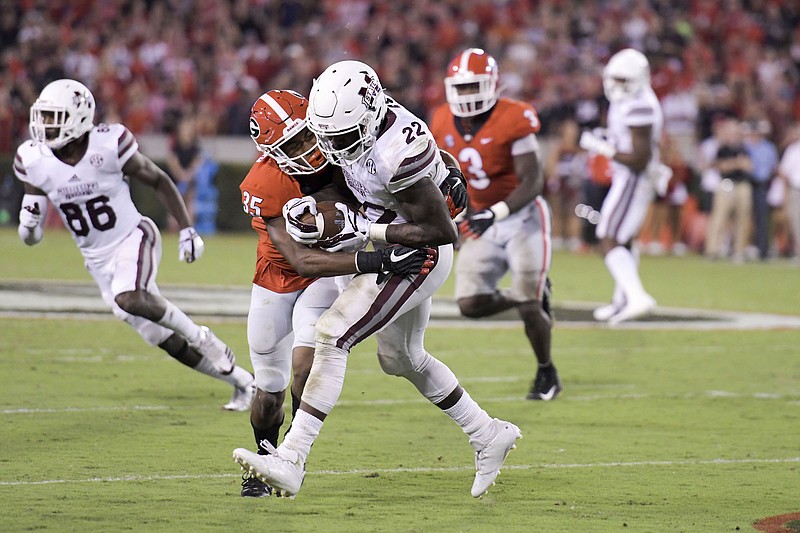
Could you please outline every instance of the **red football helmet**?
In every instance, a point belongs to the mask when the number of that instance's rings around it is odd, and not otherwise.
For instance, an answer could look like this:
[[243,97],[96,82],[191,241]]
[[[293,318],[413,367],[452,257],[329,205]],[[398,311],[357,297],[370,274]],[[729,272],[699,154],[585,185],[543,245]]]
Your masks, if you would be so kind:
[[446,99],[453,114],[460,117],[474,116],[488,111],[496,102],[498,97],[497,88],[497,83],[499,75],[497,64],[493,57],[480,48],[471,48],[463,51],[452,60],[448,68],[445,80]]
[[315,173],[329,163],[320,151],[316,137],[308,128],[306,116],[309,101],[298,93],[288,90],[272,90],[261,95],[251,108],[250,121],[250,135],[259,150],[276,161],[280,169],[289,174],[297,175]]

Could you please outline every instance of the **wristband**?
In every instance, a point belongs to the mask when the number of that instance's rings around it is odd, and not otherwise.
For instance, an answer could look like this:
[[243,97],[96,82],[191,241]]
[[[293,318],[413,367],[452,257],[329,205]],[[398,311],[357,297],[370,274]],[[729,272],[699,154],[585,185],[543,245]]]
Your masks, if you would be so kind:
[[360,251],[355,253],[355,268],[358,273],[376,273],[381,271],[382,263],[382,256],[380,252],[372,251],[374,252],[366,252]]
[[495,221],[500,221],[506,218],[510,215],[510,210],[506,202],[500,201],[491,206],[490,209],[495,215]]
[[369,228],[368,234],[371,241],[377,243],[387,243],[386,235],[387,229],[389,225],[385,224],[372,223]]

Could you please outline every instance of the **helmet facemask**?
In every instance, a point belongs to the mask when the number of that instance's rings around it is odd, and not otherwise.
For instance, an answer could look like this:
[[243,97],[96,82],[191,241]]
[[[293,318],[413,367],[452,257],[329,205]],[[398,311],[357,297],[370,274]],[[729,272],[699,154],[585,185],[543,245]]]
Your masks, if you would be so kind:
[[348,128],[336,131],[314,131],[319,143],[319,149],[330,162],[339,166],[346,164],[352,164],[369,151],[374,143],[375,139],[369,132],[369,125],[372,121],[373,113],[368,111],[358,123]]
[[497,77],[489,74],[475,74],[471,75],[452,76],[445,78],[445,95],[451,111],[455,116],[466,117],[478,115],[487,111],[493,107],[497,100]]

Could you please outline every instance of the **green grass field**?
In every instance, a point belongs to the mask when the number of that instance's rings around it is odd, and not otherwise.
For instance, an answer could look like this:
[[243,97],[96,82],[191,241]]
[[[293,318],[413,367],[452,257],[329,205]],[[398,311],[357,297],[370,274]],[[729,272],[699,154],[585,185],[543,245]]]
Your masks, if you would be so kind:
[[[220,411],[230,394],[227,386],[184,368],[157,349],[146,346],[130,328],[112,319],[73,320],[0,317],[0,488],[0,531],[382,531],[434,532],[541,531],[752,531],[756,519],[800,510],[800,330],[719,330],[574,328],[565,323],[555,326],[553,355],[566,389],[554,403],[529,402],[523,399],[533,375],[533,358],[520,328],[429,328],[426,348],[453,368],[471,394],[493,415],[517,422],[525,436],[510,456],[496,486],[481,500],[470,497],[474,459],[466,437],[446,416],[420,398],[409,382],[381,374],[370,339],[351,354],[343,395],[314,446],[304,487],[296,499],[241,499],[238,467],[230,458],[233,447],[254,447],[247,414]],[[662,306],[800,315],[800,270],[783,263],[733,265],[692,258],[643,258],[642,273],[646,285]],[[207,238],[206,254],[196,265],[177,263],[175,235],[166,235],[159,284],[249,285],[253,266],[255,237],[245,234]],[[39,246],[27,249],[8,229],[0,231],[0,280],[48,279],[90,282],[67,234],[50,231]],[[552,267],[556,302],[578,301],[603,302],[611,295],[611,283],[599,257],[557,254]],[[244,320],[209,323],[249,367]]]

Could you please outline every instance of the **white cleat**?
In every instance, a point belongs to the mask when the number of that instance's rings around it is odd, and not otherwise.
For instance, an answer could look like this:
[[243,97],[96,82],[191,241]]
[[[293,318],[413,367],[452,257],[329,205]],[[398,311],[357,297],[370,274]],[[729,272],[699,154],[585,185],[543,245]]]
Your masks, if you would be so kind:
[[267,485],[273,488],[277,496],[294,498],[301,488],[305,475],[305,470],[298,453],[292,450],[280,448],[269,455],[261,455],[242,448],[238,448],[233,451],[233,459],[241,465],[244,470],[255,476]]
[[249,411],[256,394],[256,383],[254,377],[244,388],[234,387],[234,391],[230,401],[223,406],[223,410],[240,412]]
[[648,314],[656,307],[656,300],[646,294],[644,296],[634,299],[630,299],[628,303],[617,313],[608,319],[608,323],[611,325],[615,325],[625,321],[632,320]]
[[199,353],[210,360],[218,371],[225,375],[230,374],[233,370],[235,366],[235,356],[232,350],[223,342],[206,326],[200,326],[201,331],[200,338],[193,346]]
[[607,321],[621,310],[623,306],[612,303],[596,308],[593,312],[593,317],[596,321],[603,322]]
[[518,427],[509,422],[494,418],[493,422],[496,426],[498,431],[495,437],[485,446],[477,452],[475,457],[476,471],[475,479],[471,491],[472,496],[477,498],[488,492],[489,487],[493,485],[502,465],[511,450],[516,447],[515,443],[522,435]]

